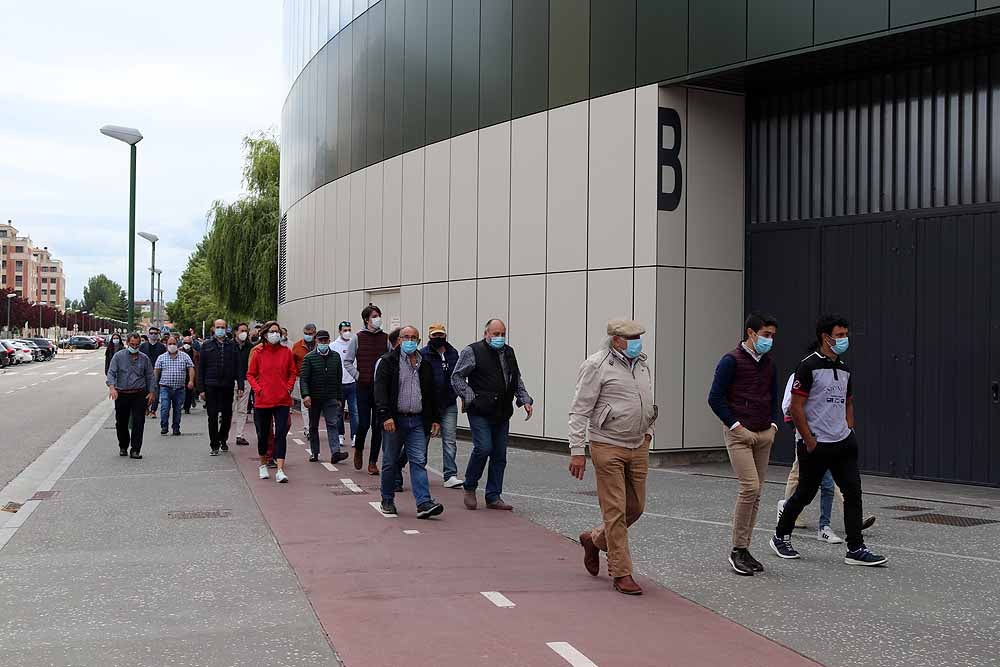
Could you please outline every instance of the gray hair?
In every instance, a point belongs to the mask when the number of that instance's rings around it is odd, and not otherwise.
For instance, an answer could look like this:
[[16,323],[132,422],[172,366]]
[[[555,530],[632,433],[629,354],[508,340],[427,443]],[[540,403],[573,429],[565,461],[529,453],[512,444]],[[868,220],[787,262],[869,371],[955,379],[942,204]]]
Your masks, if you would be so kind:
[[310,329],[315,330],[318,328],[316,324],[311,322],[309,322],[303,326],[303,331]]

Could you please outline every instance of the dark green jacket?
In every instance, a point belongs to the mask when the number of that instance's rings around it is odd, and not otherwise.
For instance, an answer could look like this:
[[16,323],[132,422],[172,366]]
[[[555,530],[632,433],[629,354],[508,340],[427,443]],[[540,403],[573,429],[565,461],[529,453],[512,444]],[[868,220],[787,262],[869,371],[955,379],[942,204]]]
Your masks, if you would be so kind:
[[314,401],[323,402],[330,400],[342,401],[342,380],[343,374],[341,357],[339,353],[332,349],[325,356],[314,350],[305,356],[300,373],[300,387],[302,398],[311,397]]

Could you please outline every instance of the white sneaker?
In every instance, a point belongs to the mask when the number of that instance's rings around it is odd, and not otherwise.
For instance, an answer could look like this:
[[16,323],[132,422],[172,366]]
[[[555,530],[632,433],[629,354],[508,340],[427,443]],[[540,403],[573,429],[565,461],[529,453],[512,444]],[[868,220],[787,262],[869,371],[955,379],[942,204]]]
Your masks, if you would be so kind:
[[340,446],[343,446],[344,444],[344,437],[343,435],[339,435],[339,442]]
[[443,486],[446,488],[457,488],[462,486],[465,482],[453,475],[443,482]]
[[275,479],[277,483],[286,483],[289,481],[287,476],[282,469],[278,469],[275,475]]
[[817,540],[831,544],[839,544],[843,542],[843,539],[833,532],[829,526],[825,526],[818,530],[816,536]]
[[269,477],[268,470],[266,465],[259,465],[259,479],[268,479]]

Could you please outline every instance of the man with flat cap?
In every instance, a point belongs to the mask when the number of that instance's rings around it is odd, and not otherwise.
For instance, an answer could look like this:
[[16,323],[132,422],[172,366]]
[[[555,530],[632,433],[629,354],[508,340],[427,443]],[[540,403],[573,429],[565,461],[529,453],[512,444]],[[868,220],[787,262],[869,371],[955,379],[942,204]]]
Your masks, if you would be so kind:
[[586,467],[585,446],[589,440],[603,522],[597,527],[580,535],[585,567],[591,575],[598,576],[600,568],[599,551],[607,551],[608,568],[615,591],[630,595],[640,595],[642,590],[632,577],[632,563],[628,541],[628,528],[640,518],[644,509],[649,446],[657,413],[653,400],[651,374],[646,355],[642,353],[641,337],[646,329],[634,320],[610,320],[607,325],[608,338],[598,351],[584,361],[579,370],[575,396],[569,411],[570,474],[582,481]]

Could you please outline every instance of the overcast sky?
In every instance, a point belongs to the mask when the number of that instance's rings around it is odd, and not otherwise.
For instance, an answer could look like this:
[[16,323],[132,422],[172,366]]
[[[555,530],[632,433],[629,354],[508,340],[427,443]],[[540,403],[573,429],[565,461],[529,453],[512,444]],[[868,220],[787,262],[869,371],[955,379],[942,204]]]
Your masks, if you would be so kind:
[[[128,235],[128,146],[99,134],[102,124],[120,124],[139,128],[146,138],[138,145],[137,229],[158,234],[157,266],[163,269],[162,284],[167,302],[172,300],[188,256],[206,230],[205,214],[214,199],[232,200],[240,194],[241,138],[254,130],[278,127],[284,88],[281,60],[281,0],[175,0],[169,3],[98,0],[56,0],[49,2],[0,0],[0,215],[64,261],[68,298],[80,298],[88,277],[103,272],[126,288]],[[149,242],[136,239],[136,298],[149,298]]]

